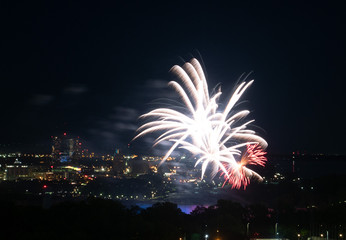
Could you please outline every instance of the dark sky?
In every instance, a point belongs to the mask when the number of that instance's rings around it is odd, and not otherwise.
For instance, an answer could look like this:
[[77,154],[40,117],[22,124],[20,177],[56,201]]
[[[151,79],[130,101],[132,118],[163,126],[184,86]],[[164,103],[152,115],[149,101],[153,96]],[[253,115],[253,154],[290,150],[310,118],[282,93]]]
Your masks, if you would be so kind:
[[252,72],[251,76],[256,81],[242,98],[249,101],[244,105],[252,111],[250,118],[256,119],[256,125],[262,128],[259,132],[269,143],[268,153],[288,153],[298,150],[314,153],[346,154],[345,146],[345,102],[346,30],[345,6],[329,1],[286,5],[278,1],[264,3],[248,3],[204,4],[202,0],[194,3],[161,1],[165,4],[133,3],[129,4],[103,3],[96,1],[65,2],[57,1],[2,1],[0,9],[1,31],[0,73],[1,85],[0,143],[43,143],[49,141],[50,136],[67,131],[70,135],[80,136],[96,149],[105,146],[125,146],[131,139],[138,124],[137,117],[152,107],[149,103],[159,97],[165,97],[168,91],[165,86],[172,77],[168,70],[175,64],[180,64],[194,56],[204,61],[210,87],[220,83],[225,97],[229,96],[240,74]]

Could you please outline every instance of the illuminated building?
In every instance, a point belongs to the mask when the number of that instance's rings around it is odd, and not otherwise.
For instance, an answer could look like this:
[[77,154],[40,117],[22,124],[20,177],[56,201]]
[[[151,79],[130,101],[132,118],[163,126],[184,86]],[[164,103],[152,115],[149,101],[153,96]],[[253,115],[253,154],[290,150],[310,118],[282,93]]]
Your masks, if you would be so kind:
[[57,181],[62,180],[78,180],[81,176],[81,168],[72,166],[64,166],[54,167],[52,166],[50,170],[40,171],[35,171],[31,174],[34,176],[32,177],[37,179],[50,181],[57,180]]
[[52,156],[53,160],[63,162],[67,162],[71,160],[72,159],[79,159],[81,158],[83,153],[82,150],[82,144],[79,138],[69,138],[65,132],[62,137],[54,136],[52,136],[52,142],[53,140],[52,147]]
[[7,165],[6,168],[6,180],[15,180],[21,178],[29,178],[30,176],[30,171],[28,166],[26,165],[22,165],[22,163],[16,159],[13,165]]
[[52,147],[52,154],[51,154],[53,159],[55,160],[59,160],[60,155],[61,143],[61,138],[60,138],[56,136],[52,137],[54,136],[51,137],[53,142]]
[[54,180],[77,180],[80,178],[81,168],[72,166],[60,166],[62,167],[54,168],[52,171]]

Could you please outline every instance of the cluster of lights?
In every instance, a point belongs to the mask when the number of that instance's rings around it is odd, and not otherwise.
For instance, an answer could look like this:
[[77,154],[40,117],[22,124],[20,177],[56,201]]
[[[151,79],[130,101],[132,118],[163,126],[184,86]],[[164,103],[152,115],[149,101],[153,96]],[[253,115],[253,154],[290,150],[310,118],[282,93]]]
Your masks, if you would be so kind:
[[0,154],[0,157],[3,158],[19,157],[21,157],[22,154],[20,153],[3,153],[5,154]]

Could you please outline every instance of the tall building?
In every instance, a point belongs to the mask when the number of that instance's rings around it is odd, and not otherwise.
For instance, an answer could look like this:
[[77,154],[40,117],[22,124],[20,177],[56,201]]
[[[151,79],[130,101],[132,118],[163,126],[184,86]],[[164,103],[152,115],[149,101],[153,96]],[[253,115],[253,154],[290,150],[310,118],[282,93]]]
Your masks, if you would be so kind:
[[78,159],[82,157],[82,145],[81,140],[78,138],[80,137],[74,138],[67,136],[67,133],[65,133],[60,137],[56,136],[52,136],[52,157],[55,161],[66,162],[70,161],[73,159]]
[[60,156],[61,142],[61,138],[60,138],[56,136],[52,136],[51,139],[52,137],[52,158],[57,161],[58,159],[59,161]]
[[113,171],[115,176],[122,176],[124,173],[126,167],[125,164],[125,160],[123,155],[119,153],[121,152],[119,150],[115,152],[113,163]]

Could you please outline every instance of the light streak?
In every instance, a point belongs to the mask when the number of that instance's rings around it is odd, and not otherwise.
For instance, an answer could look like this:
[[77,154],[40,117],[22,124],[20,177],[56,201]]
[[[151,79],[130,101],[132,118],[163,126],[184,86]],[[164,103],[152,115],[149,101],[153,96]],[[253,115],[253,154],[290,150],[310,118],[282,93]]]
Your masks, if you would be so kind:
[[[264,152],[258,149],[265,149],[267,146],[267,142],[247,127],[255,120],[252,120],[241,124],[241,120],[245,118],[250,112],[247,110],[242,110],[234,113],[234,107],[247,89],[253,82],[253,80],[248,82],[243,81],[237,87],[223,110],[219,109],[218,101],[222,93],[220,89],[213,95],[209,94],[207,82],[200,63],[194,58],[189,62],[185,63],[182,67],[174,65],[171,71],[181,80],[182,84],[174,81],[168,83],[176,92],[184,104],[184,109],[176,110],[172,108],[157,108],[141,116],[142,118],[151,120],[137,129],[138,133],[134,139],[153,132],[162,132],[154,142],[154,146],[165,141],[171,141],[172,145],[166,153],[161,162],[162,163],[170,156],[175,149],[180,148],[185,149],[197,157],[195,167],[201,164],[202,173],[201,178],[205,175],[207,168],[211,168],[211,176],[214,177],[220,170],[228,182],[235,188],[246,187],[251,177],[261,178],[257,173],[245,167],[245,165],[259,165],[264,166],[265,162]],[[242,149],[247,146],[247,156],[239,162],[237,161],[242,155]]]

